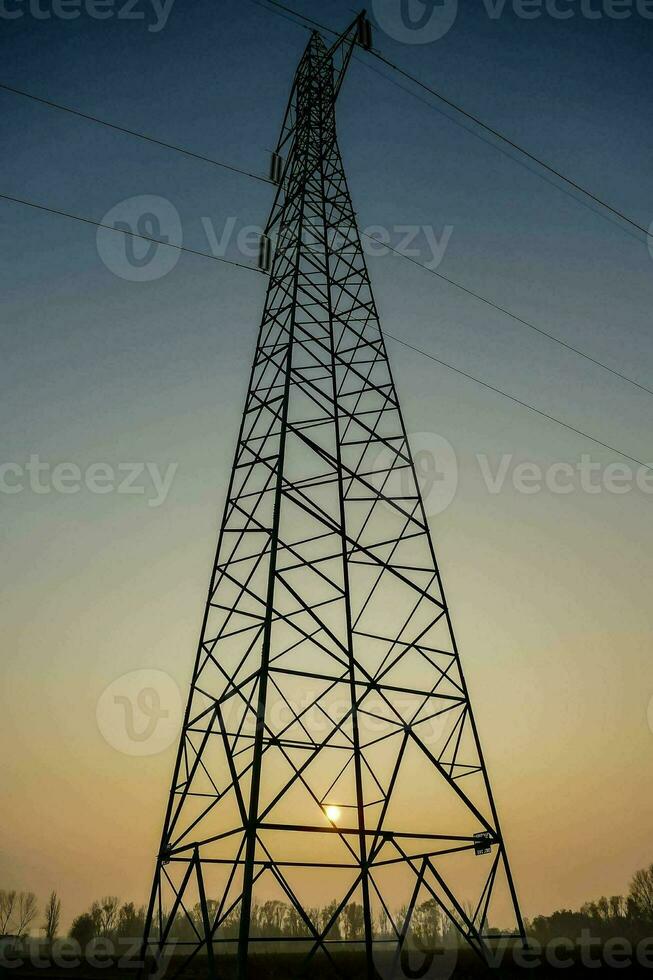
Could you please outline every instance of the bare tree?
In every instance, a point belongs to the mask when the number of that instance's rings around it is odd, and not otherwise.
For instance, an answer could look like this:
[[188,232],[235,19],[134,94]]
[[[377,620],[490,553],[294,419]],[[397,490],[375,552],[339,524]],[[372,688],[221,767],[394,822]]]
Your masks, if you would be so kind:
[[653,919],[653,864],[647,868],[637,871],[633,877],[630,885],[629,898],[636,911],[642,918],[649,919]]
[[623,896],[617,895],[615,896],[611,896],[609,900],[610,913],[613,919],[624,918],[626,914],[626,901]]
[[59,930],[61,909],[61,903],[57,895],[56,891],[52,891],[45,908],[45,921],[42,927],[45,933],[45,937],[49,942],[53,942],[56,938]]
[[352,940],[362,938],[364,934],[364,911],[361,904],[353,902],[345,906],[344,913],[344,919],[345,939]]
[[381,908],[378,914],[377,934],[379,938],[389,938],[392,934],[392,926],[390,918],[384,908]]
[[443,927],[441,912],[437,902],[432,898],[418,905],[414,911],[412,921],[412,928],[413,936],[422,949],[433,949],[441,938]]
[[598,917],[604,921],[608,921],[610,917],[610,908],[608,900],[604,895],[597,900]]
[[16,903],[17,895],[16,891],[10,891],[0,890],[0,934],[7,934],[9,923],[12,917]]
[[91,906],[90,914],[96,926],[96,935],[102,937],[111,937],[115,930],[118,924],[120,905],[120,899],[115,896],[105,896]]
[[21,892],[18,896],[17,905],[15,913],[16,919],[16,932],[18,936],[23,937],[27,935],[30,927],[37,914],[38,908],[35,894],[32,892]]
[[[333,920],[338,908],[338,903],[334,900],[322,909],[319,920],[320,924],[320,930],[325,932],[331,921]],[[339,915],[333,923],[327,934],[327,938],[331,940],[338,940],[342,938],[341,933],[341,920]]]
[[307,935],[306,925],[295,907],[289,907],[285,919],[283,928],[285,936],[294,937],[299,937]]
[[96,924],[91,914],[87,912],[76,917],[73,922],[70,931],[69,936],[79,944],[82,950],[85,950],[89,943],[96,938]]
[[271,900],[265,902],[258,910],[258,926],[261,935],[269,937],[279,937],[283,935],[283,926],[287,914],[288,908],[287,904],[278,900]]

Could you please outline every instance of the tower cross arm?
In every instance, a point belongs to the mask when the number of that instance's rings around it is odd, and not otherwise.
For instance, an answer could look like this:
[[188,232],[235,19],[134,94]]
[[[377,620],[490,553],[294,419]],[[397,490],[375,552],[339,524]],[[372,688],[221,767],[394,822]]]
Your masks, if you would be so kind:
[[337,99],[351,61],[354,49],[357,44],[367,48],[371,47],[371,26],[364,9],[353,22],[334,43],[328,52],[327,57],[333,61],[334,69],[334,100]]
[[[312,45],[310,40],[296,73],[284,116],[280,134],[274,154],[279,160],[278,167],[277,190],[264,233],[268,238],[279,221],[283,208],[284,197],[287,192],[287,177],[295,148],[297,122],[299,113],[298,108],[298,98],[299,80],[306,71]],[[371,27],[366,11],[362,10],[351,24],[335,41],[331,47],[327,48],[318,32],[312,32],[319,37],[324,51],[324,61],[332,65],[333,75],[333,100],[335,104],[348,70],[356,44],[368,50],[371,46]],[[285,155],[285,165],[282,159]]]

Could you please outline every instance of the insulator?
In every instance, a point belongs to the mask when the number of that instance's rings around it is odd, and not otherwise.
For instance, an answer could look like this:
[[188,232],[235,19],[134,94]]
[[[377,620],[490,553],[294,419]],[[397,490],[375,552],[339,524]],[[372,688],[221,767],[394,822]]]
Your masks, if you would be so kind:
[[368,18],[364,17],[361,17],[358,22],[358,26],[357,43],[367,50],[371,50],[372,46],[372,25]]
[[270,238],[266,235],[262,235],[260,240],[258,266],[264,272],[269,272],[271,268],[272,248],[272,244]]
[[279,153],[274,152],[271,156],[269,177],[271,181],[278,185],[281,183],[283,164],[282,158]]

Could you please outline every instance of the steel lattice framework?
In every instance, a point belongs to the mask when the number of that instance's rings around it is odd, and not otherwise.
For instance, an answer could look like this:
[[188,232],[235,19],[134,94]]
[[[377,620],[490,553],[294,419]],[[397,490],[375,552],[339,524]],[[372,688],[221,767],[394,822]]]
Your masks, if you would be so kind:
[[[182,965],[201,953],[213,974],[222,950],[238,949],[240,977],[245,977],[249,952],[274,943],[334,962],[334,951],[348,941],[365,950],[370,978],[380,949],[400,951],[410,936],[413,911],[429,899],[481,955],[486,947],[489,915],[499,914],[523,938],[523,926],[372,291],[336,135],[335,103],[362,25],[359,19],[330,50],[314,32],[298,67],[277,151],[286,158],[267,233],[275,242],[268,289],[230,483],[148,914],[146,944],[150,952],[183,954]],[[252,914],[255,897],[283,900],[292,911],[293,933],[263,935]],[[360,908],[360,921],[343,936],[339,925],[350,906]],[[313,908],[332,899],[328,914]]]

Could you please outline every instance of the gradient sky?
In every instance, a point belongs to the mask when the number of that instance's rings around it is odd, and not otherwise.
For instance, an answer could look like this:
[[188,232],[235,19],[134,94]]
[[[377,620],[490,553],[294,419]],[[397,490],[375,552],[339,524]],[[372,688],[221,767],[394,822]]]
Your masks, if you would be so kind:
[[[264,289],[262,277],[187,254],[160,280],[139,284],[116,277],[100,260],[93,228],[1,201],[1,461],[22,465],[35,453],[45,462],[178,464],[177,476],[163,506],[149,508],[146,495],[1,493],[3,678],[0,687],[0,734],[3,750],[0,886],[61,892],[66,922],[102,893],[143,902],[148,893],[175,748],[146,759],[123,754],[105,742],[96,722],[96,705],[107,685],[136,668],[165,670],[183,689],[188,683]],[[528,916],[625,890],[630,873],[651,861],[653,733],[646,718],[653,687],[651,648],[652,496],[641,493],[519,494],[509,480],[501,494],[488,494],[476,456],[484,453],[495,470],[503,453],[540,466],[579,461],[585,452],[604,467],[620,458],[390,341],[390,351],[409,430],[422,445],[434,432],[452,443],[459,463],[459,492],[432,528],[524,911]],[[454,227],[441,270],[650,387],[653,382],[653,261],[644,241],[458,125],[354,61],[339,106],[340,140],[361,225]],[[177,0],[164,29],[155,33],[140,21],[0,19],[0,81],[255,171],[264,173],[307,31],[244,0]],[[375,43],[388,55],[647,226],[653,217],[652,20],[520,19],[509,10],[492,20],[479,0],[466,6],[444,39],[410,46],[378,32]],[[393,255],[369,259],[380,312],[386,329],[642,460],[653,462],[653,396],[613,377]],[[1,192],[99,219],[119,202],[136,195],[161,195],[178,209],[187,246],[207,251],[204,217],[218,233],[232,216],[240,226],[264,222],[271,200],[269,187],[0,92]],[[350,0],[295,0],[295,8],[341,28],[352,18]]]

